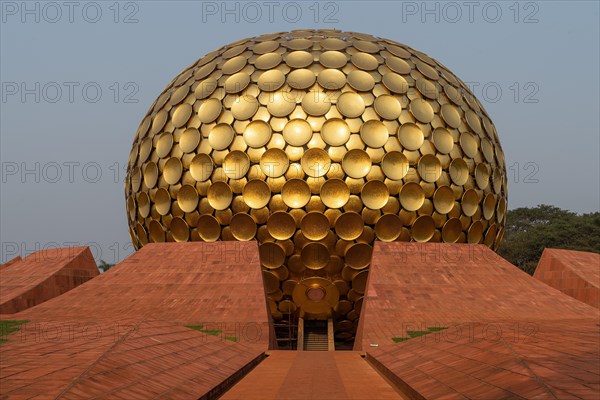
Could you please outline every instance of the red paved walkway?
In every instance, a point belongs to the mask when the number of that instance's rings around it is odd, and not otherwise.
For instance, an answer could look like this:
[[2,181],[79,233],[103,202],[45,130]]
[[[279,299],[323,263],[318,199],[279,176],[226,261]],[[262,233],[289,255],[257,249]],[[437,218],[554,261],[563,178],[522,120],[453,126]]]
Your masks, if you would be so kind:
[[88,247],[65,248],[42,250],[32,254],[22,260],[12,260],[0,267],[0,314],[12,314],[26,309],[58,296],[78,286],[99,274],[96,264]]
[[[57,398],[107,398],[142,399],[160,396],[164,398],[197,398],[222,391],[239,370],[250,367],[261,359],[269,344],[269,324],[256,243],[220,242],[216,243],[182,243],[150,244],[97,278],[55,299],[15,315],[10,319],[26,319],[31,321],[9,336],[7,343],[1,345],[0,370],[0,397],[15,398],[48,397]],[[186,328],[182,325],[202,325],[206,332]]]
[[590,305],[596,308],[600,308],[600,254],[568,250],[554,249],[547,248],[544,251],[536,269],[534,277],[547,284],[574,298]]
[[272,351],[268,358],[223,396],[222,400],[267,400],[271,399],[306,400],[346,399],[369,400],[402,399],[401,395],[376,371],[362,358],[358,352],[296,351]]
[[[600,312],[530,277],[482,245],[378,243],[375,247],[355,348],[362,348],[372,360],[400,386],[415,397],[492,399],[501,398],[576,398],[587,399],[600,397]],[[417,331],[428,331],[428,327],[443,327],[447,329],[396,343],[391,338],[409,337]]]

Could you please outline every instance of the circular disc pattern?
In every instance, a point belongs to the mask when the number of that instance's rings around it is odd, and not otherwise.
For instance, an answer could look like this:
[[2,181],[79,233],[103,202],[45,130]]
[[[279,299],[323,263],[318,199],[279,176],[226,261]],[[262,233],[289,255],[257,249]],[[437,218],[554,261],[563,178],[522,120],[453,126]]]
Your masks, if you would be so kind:
[[136,133],[129,160],[125,187],[127,214],[132,240],[136,250],[150,242],[180,241],[258,240],[265,287],[273,317],[301,313],[307,318],[333,316],[337,337],[353,338],[360,312],[374,241],[431,241],[481,243],[496,249],[503,235],[507,205],[507,183],[504,157],[495,128],[485,110],[464,83],[437,61],[403,44],[363,34],[328,30],[310,30],[271,34],[243,40],[206,55],[173,80],[148,111]]

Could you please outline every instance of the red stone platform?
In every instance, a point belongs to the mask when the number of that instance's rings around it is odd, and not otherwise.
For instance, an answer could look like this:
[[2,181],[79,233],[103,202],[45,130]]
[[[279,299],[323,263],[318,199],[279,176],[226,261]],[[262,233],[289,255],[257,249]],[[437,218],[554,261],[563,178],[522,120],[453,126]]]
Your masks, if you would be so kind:
[[23,259],[19,256],[17,256],[12,259],[1,265],[0,264],[0,269],[5,268],[11,265],[13,265],[21,261]]
[[600,397],[600,312],[534,279],[482,245],[448,244],[376,243],[355,345],[355,349],[365,351],[369,360],[412,398],[470,398],[474,399],[521,398],[573,398],[588,399]]
[[548,248],[544,250],[533,277],[572,297],[596,308],[600,308],[600,254],[570,250],[552,249]]
[[3,265],[0,269],[0,314],[12,314],[44,302],[65,293],[98,275],[99,273],[90,250],[86,247],[74,247],[42,250],[34,253],[22,260],[14,259]]
[[[212,398],[225,390],[262,359],[269,346],[269,321],[256,242],[220,242],[216,243],[182,243],[150,244],[98,277],[59,297],[14,315],[10,319],[29,320],[19,331],[8,336],[8,342],[1,345],[0,370],[0,398],[96,398]],[[197,326],[193,330],[184,325]]]

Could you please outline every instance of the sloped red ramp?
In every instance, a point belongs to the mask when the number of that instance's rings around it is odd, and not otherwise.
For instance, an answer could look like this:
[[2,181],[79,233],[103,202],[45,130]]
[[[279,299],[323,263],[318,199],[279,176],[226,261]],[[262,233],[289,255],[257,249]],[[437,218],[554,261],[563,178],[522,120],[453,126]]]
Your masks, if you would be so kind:
[[0,314],[12,314],[44,302],[65,293],[98,275],[98,270],[88,247],[74,247],[42,250],[32,254],[22,260],[12,260],[0,268]]
[[7,336],[9,342],[2,344],[0,363],[0,397],[14,398],[45,397],[72,399],[91,398],[211,398],[220,394],[263,358],[269,344],[269,323],[256,242],[221,242],[217,243],[178,243],[150,244],[97,278],[53,300],[14,315],[14,319],[29,320],[20,331]]
[[600,398],[600,312],[534,279],[482,245],[396,243],[376,243],[354,349],[366,351],[368,360],[412,398],[470,398],[474,399],[525,398],[576,398],[587,399]]
[[576,299],[592,306],[600,309],[600,254],[578,251],[546,248],[544,251],[534,274],[535,278],[560,291]]

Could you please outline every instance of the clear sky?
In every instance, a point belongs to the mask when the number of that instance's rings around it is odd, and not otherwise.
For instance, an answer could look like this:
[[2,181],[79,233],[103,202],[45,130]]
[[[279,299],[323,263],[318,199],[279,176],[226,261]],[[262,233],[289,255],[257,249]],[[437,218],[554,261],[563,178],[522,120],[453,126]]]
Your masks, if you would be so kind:
[[0,121],[2,178],[0,198],[1,262],[37,249],[61,245],[90,244],[96,257],[114,263],[130,253],[123,188],[126,161],[136,129],[152,102],[178,73],[206,53],[231,42],[269,32],[306,28],[331,28],[368,33],[407,44],[439,60],[470,85],[495,122],[506,155],[509,186],[509,208],[550,204],[578,212],[599,211],[600,129],[599,1],[460,1],[452,2],[392,1],[220,2],[164,1],[52,1],[0,1],[0,79],[2,84]]

